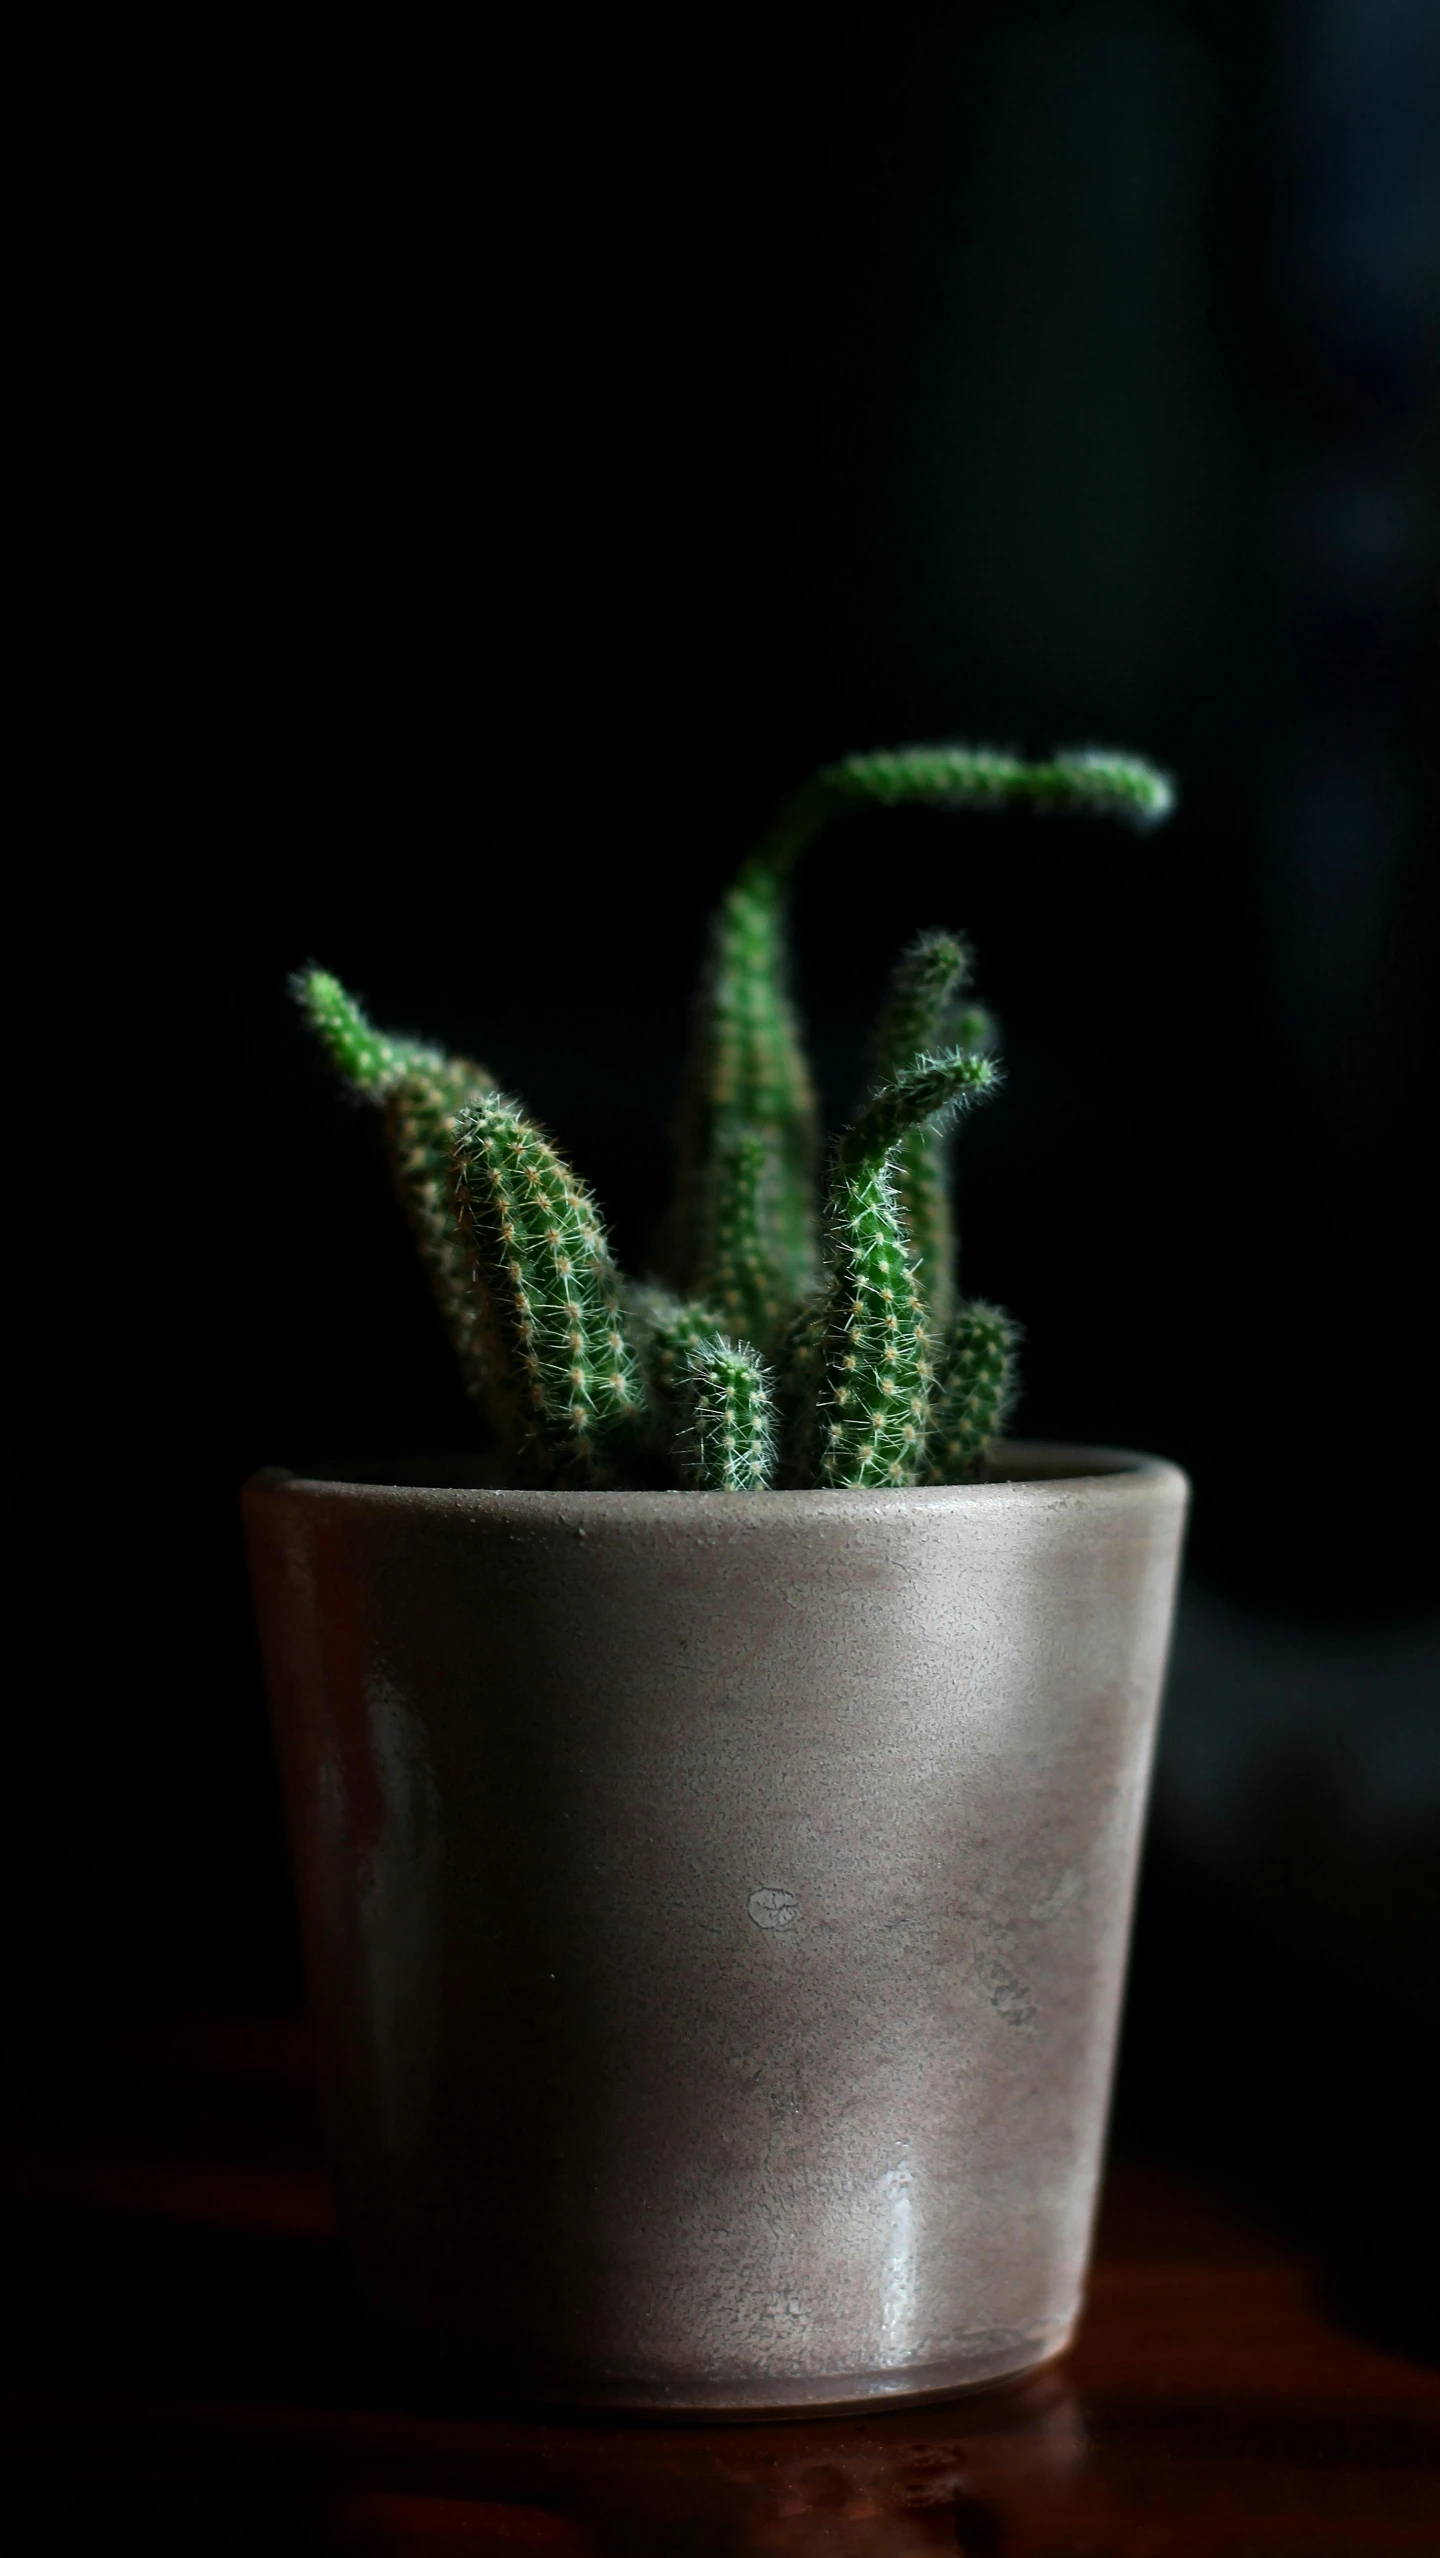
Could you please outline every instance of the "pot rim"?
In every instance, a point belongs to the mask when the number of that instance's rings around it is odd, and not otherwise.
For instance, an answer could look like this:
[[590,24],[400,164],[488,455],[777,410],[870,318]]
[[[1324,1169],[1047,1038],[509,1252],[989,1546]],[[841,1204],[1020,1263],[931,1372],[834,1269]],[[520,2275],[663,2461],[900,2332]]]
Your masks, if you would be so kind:
[[[1188,1479],[1174,1462],[1140,1451],[1047,1441],[1000,1441],[984,1478],[961,1485],[858,1489],[769,1490],[757,1493],[659,1489],[531,1489],[464,1480],[484,1463],[484,1451],[330,1461],[305,1467],[266,1466],[250,1477],[244,1491],[344,1500],[353,1504],[496,1516],[509,1512],[536,1521],[579,1512],[596,1523],[677,1523],[681,1517],[759,1525],[763,1519],[851,1521],[917,1511],[964,1510],[1121,1494],[1189,1496]],[[426,1479],[449,1470],[450,1481]]]

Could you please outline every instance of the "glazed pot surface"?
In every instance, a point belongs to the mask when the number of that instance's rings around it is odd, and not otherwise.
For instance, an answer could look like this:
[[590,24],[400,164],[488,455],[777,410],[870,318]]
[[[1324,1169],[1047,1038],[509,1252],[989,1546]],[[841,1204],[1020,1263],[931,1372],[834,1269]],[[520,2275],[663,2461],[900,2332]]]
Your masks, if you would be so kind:
[[378,2317],[476,2390],[544,2404],[691,2414],[809,2408],[946,2391],[1023,2369],[1061,2350],[1078,2313],[1103,2139],[1138,1845],[1185,1505],[1184,1477],[1156,1460],[1018,1446],[1000,1453],[1007,1478],[954,1489],[850,1494],[557,1494],[266,1475],[246,1489],[247,1522],[319,2037],[342,2224]]

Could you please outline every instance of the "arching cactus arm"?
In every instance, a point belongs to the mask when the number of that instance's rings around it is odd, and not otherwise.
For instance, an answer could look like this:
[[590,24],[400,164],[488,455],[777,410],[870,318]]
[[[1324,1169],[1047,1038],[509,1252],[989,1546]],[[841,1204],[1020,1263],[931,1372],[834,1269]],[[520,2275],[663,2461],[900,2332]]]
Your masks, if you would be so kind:
[[450,1167],[456,1112],[494,1086],[485,1068],[425,1044],[377,1031],[356,1000],[331,973],[313,967],[292,980],[293,992],[337,1072],[355,1092],[379,1107],[392,1183],[409,1222],[445,1329],[457,1356],[467,1393],[483,1409],[488,1408],[485,1346],[471,1274],[469,1250],[458,1225],[453,1200]]
[[871,1041],[872,1081],[878,1085],[902,1071],[920,1055],[935,1052],[940,1046],[959,991],[968,983],[973,963],[970,949],[958,935],[929,930],[919,935],[896,960]]
[[792,1309],[814,1285],[818,1254],[814,1188],[817,1150],[814,1094],[789,985],[786,902],[789,873],[805,848],[839,819],[868,807],[928,806],[957,812],[1017,807],[1111,817],[1144,829],[1162,820],[1174,802],[1171,784],[1156,768],[1138,758],[1098,749],[1076,750],[1039,763],[964,745],[853,755],[820,770],[784,803],[725,895],[713,922],[692,1039],[681,1115],[677,1194],[671,1218],[670,1271],[684,1294],[705,1299],[717,1295],[713,1206],[720,1156],[741,1136],[754,1136],[768,1149],[770,1191],[764,1246],[771,1282],[766,1294]]
[[[872,1043],[872,1072],[876,1085],[899,1073],[921,1055],[942,1046],[958,994],[969,974],[971,962],[967,947],[957,936],[927,931],[904,952],[894,968]],[[920,1126],[908,1130],[898,1148],[895,1175],[899,1211],[912,1248],[916,1276],[932,1328],[938,1333],[947,1328],[954,1312],[956,1247],[951,1192],[948,1131]],[[957,1030],[956,1046],[977,1048],[986,1028],[985,1017],[972,1007]]]
[[954,745],[924,746],[851,755],[820,770],[781,807],[755,858],[782,875],[818,835],[842,816],[867,807],[929,806],[958,813],[1019,807],[1116,819],[1143,830],[1162,822],[1174,808],[1174,788],[1168,776],[1146,760],[1107,749],[1075,749],[1035,762],[988,749]]
[[290,989],[339,1076],[356,1092],[379,1104],[414,1067],[422,1066],[437,1072],[450,1064],[440,1049],[376,1030],[359,1003],[332,973],[313,967],[295,974]]

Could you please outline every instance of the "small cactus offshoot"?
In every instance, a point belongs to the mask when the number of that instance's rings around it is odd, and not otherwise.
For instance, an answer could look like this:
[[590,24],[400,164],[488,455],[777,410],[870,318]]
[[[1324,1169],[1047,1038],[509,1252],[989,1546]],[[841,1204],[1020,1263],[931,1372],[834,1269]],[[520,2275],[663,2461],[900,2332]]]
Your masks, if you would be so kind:
[[735,1344],[722,1337],[698,1342],[686,1359],[679,1385],[685,1422],[676,1445],[683,1482],[692,1487],[740,1491],[764,1490],[773,1482],[775,1459],[774,1392],[771,1374],[749,1342]]
[[954,1122],[1001,1083],[989,1016],[967,999],[972,957],[959,935],[927,932],[897,962],[871,1046],[872,1085],[822,1184],[815,1096],[789,980],[787,893],[798,857],[833,825],[870,807],[925,806],[958,812],[1015,806],[1109,816],[1146,829],[1170,813],[1170,783],[1140,759],[1091,749],[1038,763],[962,746],[851,756],[821,771],[786,801],[721,902],[710,937],[680,1115],[677,1178],[665,1271],[636,1286],[618,1273],[596,1202],[542,1130],[479,1064],[377,1030],[334,976],[313,968],[294,979],[295,993],[341,1079],[379,1110],[394,1184],[410,1221],[469,1394],[485,1414],[514,1483],[584,1489],[644,1485],[748,1493],[774,1488],[865,1489],[965,1482],[982,1468],[1015,1403],[1018,1326],[998,1308],[959,1296],[949,1169]]

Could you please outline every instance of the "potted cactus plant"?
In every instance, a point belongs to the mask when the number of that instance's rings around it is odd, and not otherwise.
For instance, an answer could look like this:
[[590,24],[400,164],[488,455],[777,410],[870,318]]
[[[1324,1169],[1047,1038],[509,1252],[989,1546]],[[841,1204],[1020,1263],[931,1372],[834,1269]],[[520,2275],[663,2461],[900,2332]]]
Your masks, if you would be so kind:
[[942,2392],[1024,2369],[1062,2349],[1077,2316],[1095,2194],[1141,1819],[1184,1509],[1184,1478],[1156,1459],[1003,1441],[1018,1335],[1004,1312],[958,1293],[947,1163],[952,1125],[1001,1081],[962,940],[930,932],[898,960],[873,1043],[870,1087],[825,1168],[786,958],[787,885],[799,854],[835,820],[874,805],[1060,808],[1153,824],[1170,805],[1164,779],[1134,758],[1087,752],[1039,764],[955,747],[849,757],[797,791],[741,868],[714,921],[680,1115],[680,1161],[663,1277],[622,1277],[591,1194],[525,1109],[476,1064],[376,1030],[334,977],[312,968],[296,990],[336,1069],[380,1114],[391,1171],[487,1437],[476,1462],[267,1472],[246,1488],[246,1514],[345,2232],[377,2317],[472,2388],[541,2404],[667,2412],[777,2411]]

